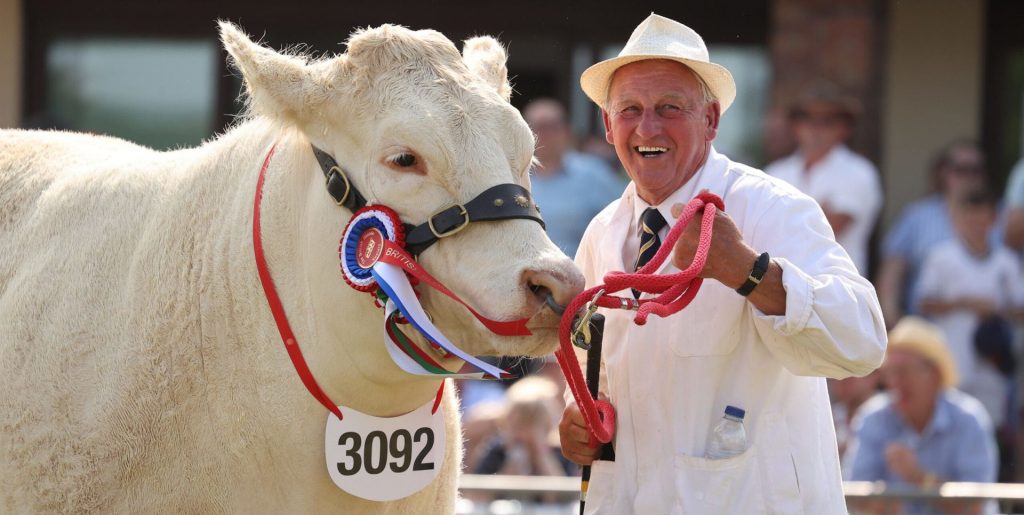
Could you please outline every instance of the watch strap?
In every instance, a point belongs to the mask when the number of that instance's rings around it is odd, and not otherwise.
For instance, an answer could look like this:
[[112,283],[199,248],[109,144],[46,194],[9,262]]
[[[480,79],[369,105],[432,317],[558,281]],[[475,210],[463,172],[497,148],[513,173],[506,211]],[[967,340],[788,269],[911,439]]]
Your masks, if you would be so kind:
[[736,292],[743,296],[748,296],[761,281],[768,270],[770,259],[768,252],[764,252],[758,256],[747,279],[740,287],[736,289]]

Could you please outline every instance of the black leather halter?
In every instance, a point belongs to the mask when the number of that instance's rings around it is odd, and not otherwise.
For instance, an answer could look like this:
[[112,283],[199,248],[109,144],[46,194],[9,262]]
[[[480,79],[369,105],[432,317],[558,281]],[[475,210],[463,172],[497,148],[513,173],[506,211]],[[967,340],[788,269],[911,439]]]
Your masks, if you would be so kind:
[[[403,224],[406,232],[406,248],[415,257],[441,238],[456,234],[473,222],[509,219],[526,219],[535,221],[545,228],[538,206],[532,201],[529,191],[521,186],[510,183],[490,187],[465,204],[455,204],[439,211],[430,216],[427,221],[417,226],[410,224]],[[314,154],[326,178],[326,189],[337,204],[354,212],[367,205],[366,199],[351,183],[349,179],[333,157],[316,147],[311,145]]]

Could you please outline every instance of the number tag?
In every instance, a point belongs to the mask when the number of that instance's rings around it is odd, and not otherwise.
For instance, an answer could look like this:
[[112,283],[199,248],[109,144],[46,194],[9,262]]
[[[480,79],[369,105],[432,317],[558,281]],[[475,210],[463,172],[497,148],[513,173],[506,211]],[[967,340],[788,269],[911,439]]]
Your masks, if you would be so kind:
[[338,487],[355,496],[375,501],[389,501],[406,497],[423,489],[436,477],[444,461],[446,439],[442,405],[435,413],[431,415],[432,401],[414,411],[397,417],[385,418],[371,416],[340,405],[344,421],[329,413],[325,434],[325,452],[328,471],[331,478]]

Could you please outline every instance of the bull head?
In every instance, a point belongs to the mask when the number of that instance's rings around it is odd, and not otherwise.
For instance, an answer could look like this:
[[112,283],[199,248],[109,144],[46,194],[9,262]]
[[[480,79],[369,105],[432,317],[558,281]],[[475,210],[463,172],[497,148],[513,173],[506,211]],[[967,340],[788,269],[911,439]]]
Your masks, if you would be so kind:
[[[464,204],[492,186],[509,182],[528,188],[534,141],[527,124],[510,104],[505,51],[495,39],[480,36],[466,42],[462,55],[442,34],[387,25],[359,31],[348,40],[348,53],[320,60],[279,53],[256,44],[229,23],[220,24],[224,44],[243,76],[248,96],[248,119],[263,120],[283,137],[282,161],[289,169],[268,180],[268,186],[281,192],[265,194],[286,241],[278,244],[282,262],[302,265],[287,280],[298,288],[286,295],[303,314],[306,333],[322,347],[333,341],[357,340],[371,347],[382,338],[379,311],[342,281],[337,262],[337,240],[351,212],[334,204],[323,190],[323,177],[309,150],[310,143],[332,155],[370,204],[383,204],[395,210],[406,223],[421,224],[439,211],[456,204]],[[419,261],[428,271],[489,318],[499,320],[530,319],[531,336],[497,337],[487,332],[465,309],[430,290],[422,291],[423,304],[446,334],[471,354],[542,355],[556,348],[558,315],[545,305],[549,294],[562,305],[582,289],[582,276],[546,236],[541,226],[528,220],[503,220],[478,224],[445,238],[421,255]],[[378,375],[383,351],[354,350],[345,355],[324,355],[323,360],[340,366],[363,362],[364,375]]]

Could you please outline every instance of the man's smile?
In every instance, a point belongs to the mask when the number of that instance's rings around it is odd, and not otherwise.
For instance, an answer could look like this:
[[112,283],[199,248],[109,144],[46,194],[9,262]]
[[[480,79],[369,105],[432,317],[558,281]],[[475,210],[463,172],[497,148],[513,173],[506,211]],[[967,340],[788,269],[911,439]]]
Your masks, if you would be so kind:
[[638,146],[634,147],[637,152],[641,154],[644,158],[656,157],[666,152],[668,152],[668,148],[664,147],[656,146]]

